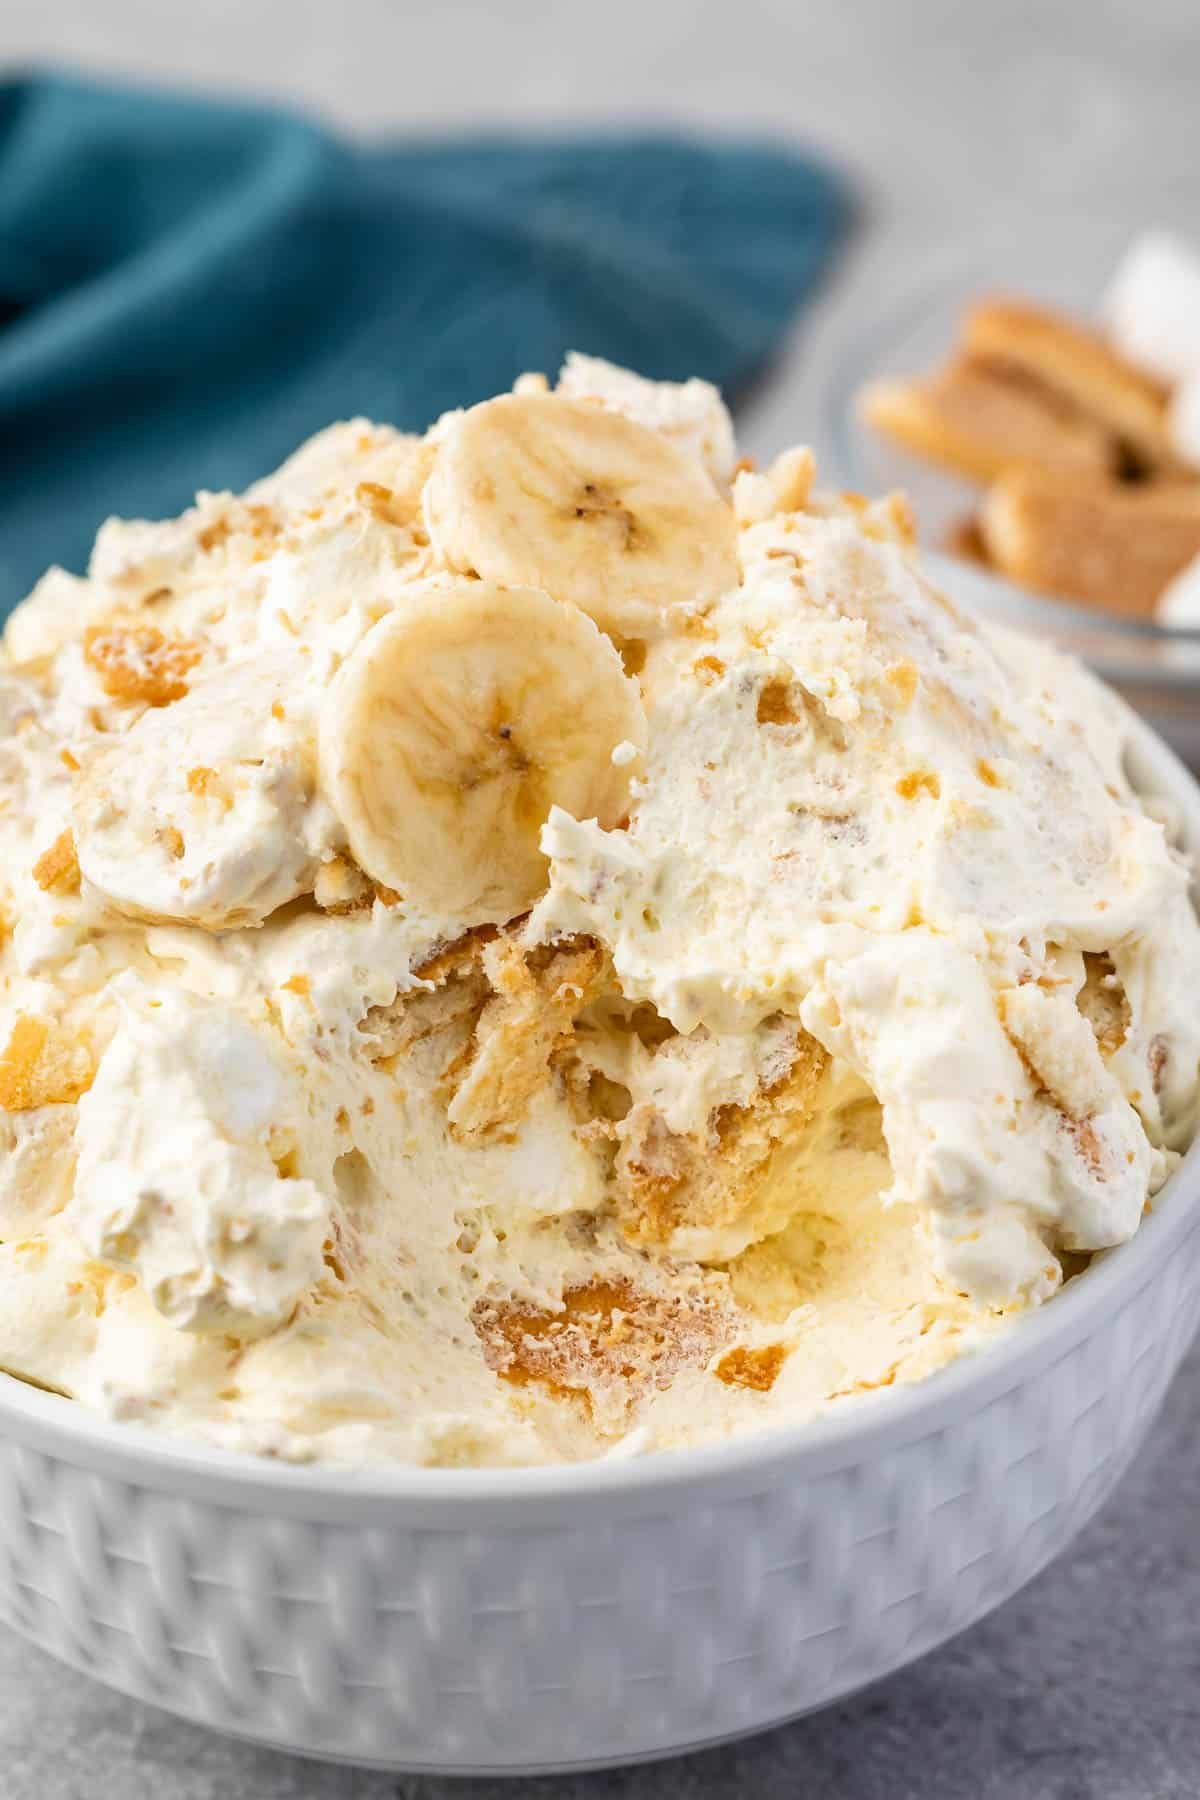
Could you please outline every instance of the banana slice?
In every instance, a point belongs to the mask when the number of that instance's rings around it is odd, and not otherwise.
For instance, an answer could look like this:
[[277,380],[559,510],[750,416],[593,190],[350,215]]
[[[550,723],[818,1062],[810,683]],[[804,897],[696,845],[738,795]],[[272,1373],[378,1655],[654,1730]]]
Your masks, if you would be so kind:
[[372,628],[340,669],[325,697],[318,733],[321,787],[346,830],[352,854],[371,878],[435,913],[478,922],[504,920],[527,908],[545,887],[547,862],[539,848],[539,834],[553,804],[611,828],[624,813],[637,760],[627,745],[645,746],[646,722],[636,684],[625,676],[616,649],[580,610],[537,590],[464,580],[414,585],[403,604]]
[[604,407],[547,393],[523,392],[488,401],[465,412],[446,433],[424,493],[426,525],[435,549],[452,569],[501,582],[539,587],[582,608],[604,630],[625,639],[655,636],[673,602],[708,602],[737,584],[734,515],[695,460],[656,432]]

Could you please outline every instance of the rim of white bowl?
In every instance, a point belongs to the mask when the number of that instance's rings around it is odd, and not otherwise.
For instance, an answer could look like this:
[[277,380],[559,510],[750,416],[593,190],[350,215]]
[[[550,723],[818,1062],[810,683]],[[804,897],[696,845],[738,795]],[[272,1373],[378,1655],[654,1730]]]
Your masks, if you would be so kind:
[[[700,1446],[573,1463],[504,1468],[430,1468],[404,1464],[294,1463],[220,1447],[132,1422],[106,1420],[79,1402],[0,1372],[0,1432],[84,1468],[98,1469],[140,1486],[256,1511],[310,1517],[328,1509],[346,1522],[362,1509],[378,1520],[381,1507],[425,1512],[429,1522],[452,1528],[482,1514],[526,1517],[539,1501],[551,1507],[638,1502],[678,1489],[747,1487],[767,1468],[787,1465],[789,1479],[815,1479],[853,1463],[862,1463],[955,1422],[1062,1360],[1135,1297],[1200,1223],[1200,1140],[1198,1135],[1131,1240],[1099,1255],[1090,1267],[1037,1310],[1017,1320],[1004,1335],[906,1387],[863,1396],[832,1413],[786,1425],[768,1425]],[[1134,719],[1131,742],[1139,785],[1180,805],[1189,849],[1200,854],[1200,786],[1174,754],[1141,720]]]

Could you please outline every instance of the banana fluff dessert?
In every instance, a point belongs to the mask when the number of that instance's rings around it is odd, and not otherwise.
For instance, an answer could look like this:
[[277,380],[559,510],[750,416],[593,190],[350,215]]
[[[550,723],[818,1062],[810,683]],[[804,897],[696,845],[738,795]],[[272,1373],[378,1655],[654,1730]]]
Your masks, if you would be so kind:
[[980,631],[922,581],[903,505],[815,495],[807,452],[785,454],[766,474],[736,467],[728,415],[705,383],[656,384],[575,356],[552,391],[539,376],[414,438],[361,421],[331,427],[244,496],[206,494],[176,522],[106,524],[84,580],[53,570],[9,620],[1,680],[0,1367],[114,1416],[284,1457],[458,1464],[535,1463],[701,1441],[814,1414],[925,1375],[1048,1299],[1088,1252],[1128,1240],[1193,1129],[1200,1050],[1200,938],[1183,861],[1123,771],[1130,716],[1076,666],[1028,643]]

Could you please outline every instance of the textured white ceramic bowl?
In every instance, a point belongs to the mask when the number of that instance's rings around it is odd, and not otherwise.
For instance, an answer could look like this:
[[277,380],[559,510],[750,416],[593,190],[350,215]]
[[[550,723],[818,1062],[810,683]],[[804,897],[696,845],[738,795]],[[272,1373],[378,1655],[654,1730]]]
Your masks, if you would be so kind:
[[[96,1418],[70,1402],[0,1376],[0,1617],[46,1649],[115,1687],[216,1728],[311,1755],[408,1770],[529,1773],[660,1756],[762,1728],[828,1703],[922,1654],[1005,1599],[1069,1542],[1137,1452],[1194,1332],[1200,1288],[1200,1144],[1196,1145],[1131,1243],[1106,1256],[999,1344],[928,1379],[823,1422],[692,1452],[554,1470],[341,1472],[280,1465],[181,1444]],[[1138,783],[1175,799],[1200,850],[1200,793],[1174,758],[1147,733],[1138,745]]]

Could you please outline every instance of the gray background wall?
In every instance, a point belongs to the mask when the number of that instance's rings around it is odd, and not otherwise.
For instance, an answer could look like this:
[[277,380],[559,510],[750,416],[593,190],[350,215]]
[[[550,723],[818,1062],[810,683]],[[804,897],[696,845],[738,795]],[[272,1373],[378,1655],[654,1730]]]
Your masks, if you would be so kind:
[[832,283],[797,331],[792,354],[740,422],[750,450],[759,455],[812,432],[814,385],[847,306],[892,291],[949,241],[1014,235],[1053,266],[1065,229],[1091,231],[1096,220],[1200,224],[1200,11],[1195,0],[787,0],[430,0],[191,0],[0,0],[0,62],[67,61],[84,68],[254,92],[312,107],[345,126],[372,133],[506,122],[572,125],[624,119],[789,135],[825,148],[856,178],[868,208],[862,230]]

